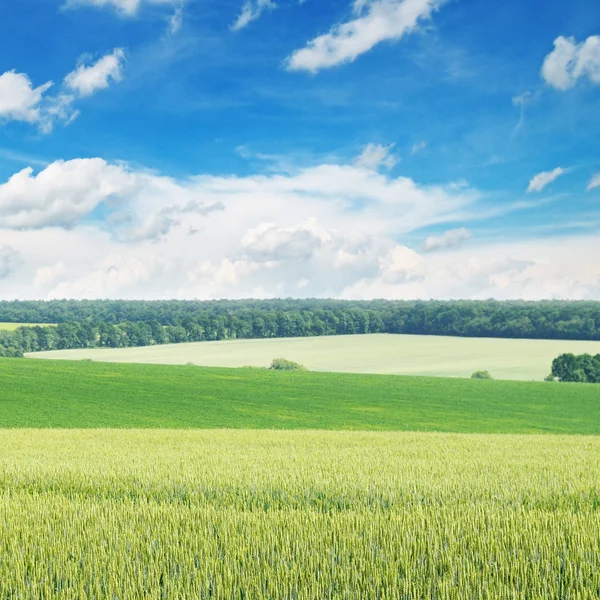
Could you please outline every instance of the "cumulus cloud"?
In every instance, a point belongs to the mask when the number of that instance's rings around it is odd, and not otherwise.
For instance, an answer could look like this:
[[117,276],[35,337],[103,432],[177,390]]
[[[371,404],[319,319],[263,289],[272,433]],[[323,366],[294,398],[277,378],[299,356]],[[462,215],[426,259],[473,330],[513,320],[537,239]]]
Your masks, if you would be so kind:
[[63,261],[60,261],[50,266],[44,266],[37,269],[33,280],[34,286],[38,288],[48,286],[53,284],[62,277],[68,274],[68,269]]
[[[484,245],[486,240],[445,251],[465,235],[447,233],[443,241],[427,244],[437,252],[424,252],[401,243],[404,236],[424,227],[480,218],[479,193],[465,185],[424,186],[406,177],[396,177],[350,164],[318,164],[312,167],[248,176],[201,175],[178,179],[97,158],[57,162],[36,173],[27,168],[0,185],[0,240],[21,255],[21,264],[0,288],[0,297],[56,297],[193,298],[294,296],[363,298],[376,297],[533,297],[536,293],[554,297],[592,296],[600,286],[600,266],[581,260],[580,250],[556,252],[556,243],[547,241],[542,245]],[[592,250],[600,245],[590,241]]]
[[244,28],[253,21],[258,19],[266,10],[272,10],[277,7],[276,3],[271,0],[246,0],[243,5],[240,13],[238,17],[231,27],[232,31],[237,31]]
[[76,69],[67,75],[64,80],[65,87],[76,93],[81,97],[87,97],[102,89],[108,88],[111,82],[118,82],[122,80],[122,65],[125,59],[124,49],[118,48],[111,53],[106,55],[91,65],[86,66],[82,61]]
[[51,81],[35,88],[28,76],[14,71],[9,71],[0,75],[0,121],[5,120],[9,120],[24,121],[30,123],[35,123],[41,120],[41,106],[44,95],[52,85]]
[[50,133],[58,120],[68,126],[79,116],[80,112],[73,106],[77,97],[87,97],[100,90],[108,87],[110,83],[122,80],[122,63],[125,57],[123,49],[116,49],[88,67],[82,63],[72,72],[65,77],[62,87],[55,96],[47,93],[54,83],[48,82],[36,88],[27,75],[10,71],[0,75],[0,124],[4,121],[23,121],[37,125],[42,133]]
[[[315,218],[299,225],[282,227],[272,223],[264,223],[247,231],[242,239],[240,251],[235,260],[237,274],[235,281],[238,286],[248,277],[268,295],[297,295],[300,289],[306,295],[317,289],[323,295],[337,295],[336,290],[343,289],[357,280],[376,276],[379,270],[380,257],[393,245],[391,241],[358,232],[347,232],[332,228],[326,229],[319,226]],[[244,271],[244,276],[240,277],[240,271]],[[228,292],[234,292],[233,286]]]
[[[0,186],[0,228],[38,228],[52,226],[72,227],[102,207],[103,226],[131,227],[138,239],[149,239],[170,229],[181,217],[204,216],[234,209],[244,215],[255,214],[259,222],[277,222],[269,214],[286,222],[296,215],[300,220],[289,224],[294,225],[314,217],[324,217],[334,225],[341,216],[354,227],[371,221],[378,228],[399,232],[453,220],[479,199],[479,193],[466,186],[423,186],[406,177],[392,177],[355,165],[323,164],[290,172],[243,177],[202,175],[185,180],[177,180],[95,158],[55,162],[35,175],[31,168],[24,169]],[[200,223],[186,221],[185,226],[197,227]]]
[[389,169],[393,168],[400,160],[396,155],[392,154],[392,150],[396,144],[391,144],[387,146],[377,144],[369,143],[358,157],[354,160],[354,164],[359,167],[369,170],[377,170],[381,165]]
[[11,247],[6,245],[0,244],[0,280],[8,278],[16,269],[19,265],[21,261],[21,258],[19,253]]
[[538,192],[543,190],[544,188],[566,172],[564,169],[559,167],[551,171],[542,172],[534,176],[531,180],[527,189],[527,192]]
[[469,231],[465,228],[459,228],[455,229],[449,230],[438,236],[430,236],[426,238],[421,248],[423,252],[430,252],[442,249],[453,248],[459,247],[466,241],[470,239],[471,235]]
[[312,40],[304,47],[292,53],[287,60],[287,68],[292,71],[301,70],[315,72],[341,64],[351,62],[385,40],[397,40],[416,29],[420,21],[430,18],[433,11],[441,5],[441,0],[355,0],[354,5],[355,19],[335,26],[327,33]]
[[574,87],[579,79],[587,77],[593,84],[600,84],[600,36],[596,35],[587,38],[584,42],[578,43],[571,37],[567,38],[560,36],[554,41],[554,50],[545,57],[541,73],[544,80],[550,85],[559,90],[565,91]]
[[166,261],[158,257],[145,258],[129,257],[120,254],[110,254],[105,258],[88,273],[81,277],[70,280],[63,280],[53,287],[47,295],[51,298],[96,298],[113,297],[133,288],[152,282],[156,285],[156,282],[169,277],[169,273],[175,263]]
[[587,191],[600,187],[600,173],[598,173],[593,176],[589,183],[587,187]]
[[395,246],[383,257],[379,260],[380,280],[385,284],[403,284],[418,281],[423,281],[427,273],[427,266],[423,258],[415,250],[402,246]]
[[35,176],[31,167],[26,168],[12,176],[6,183],[0,185],[0,228],[23,229],[32,229],[53,226],[72,227],[103,202],[111,198],[131,191],[135,183],[134,179],[122,167],[108,164],[103,159],[79,159],[70,161],[58,161],[50,165]]
[[[150,240],[157,241],[162,237],[166,235],[175,227],[180,226],[185,215],[193,214],[205,216],[213,212],[224,210],[224,205],[220,202],[215,202],[211,204],[203,204],[196,201],[191,201],[183,206],[173,205],[162,208],[157,212],[148,216],[142,223],[130,230],[125,230],[123,238],[128,241],[133,241]],[[125,223],[130,224],[129,218]]]

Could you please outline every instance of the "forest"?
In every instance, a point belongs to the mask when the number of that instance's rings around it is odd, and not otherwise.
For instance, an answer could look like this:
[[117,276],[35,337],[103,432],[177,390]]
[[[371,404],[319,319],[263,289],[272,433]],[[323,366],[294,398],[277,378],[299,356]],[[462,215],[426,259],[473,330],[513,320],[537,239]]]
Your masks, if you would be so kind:
[[104,300],[0,301],[0,322],[49,324],[45,326],[22,326],[13,331],[0,331],[0,356],[22,356],[23,352],[96,347],[126,347],[213,340],[388,333],[473,337],[600,340],[600,302],[566,301],[403,301],[382,300],[362,301],[277,299],[273,300],[164,301],[134,301]]

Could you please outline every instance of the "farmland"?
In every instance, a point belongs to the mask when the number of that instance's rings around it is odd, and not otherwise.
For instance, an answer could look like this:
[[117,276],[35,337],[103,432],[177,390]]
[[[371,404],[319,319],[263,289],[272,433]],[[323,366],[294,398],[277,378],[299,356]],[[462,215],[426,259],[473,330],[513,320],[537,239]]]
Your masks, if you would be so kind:
[[0,598],[87,598],[350,599],[423,599],[597,598],[600,584],[600,395],[596,385],[352,373],[296,372],[153,364],[127,364],[88,361],[0,359],[0,558]]
[[39,361],[16,359],[0,359],[0,427],[111,428],[210,428],[403,430],[490,433],[537,433],[600,434],[600,391],[596,385],[535,382],[491,381],[358,374],[283,372],[249,369],[221,369],[186,366],[141,365],[72,361]]
[[47,327],[51,324],[43,323],[22,323],[4,322],[0,322],[0,331],[14,331],[20,327],[34,327],[38,326],[43,327]]
[[600,486],[600,442],[598,438],[549,436],[492,436],[404,433],[233,431],[20,431],[0,431],[0,509],[2,516],[0,591],[2,597],[55,598],[426,598],[597,598],[600,581]]
[[529,380],[541,380],[550,373],[551,361],[563,352],[600,354],[600,342],[548,340],[466,338],[429,336],[380,334],[372,335],[221,341],[113,349],[101,348],[31,353],[27,357],[70,360],[87,359],[110,362],[166,364],[185,364],[189,362],[199,365],[217,367],[267,366],[273,358],[281,356],[305,364],[311,371],[325,371],[398,374],[451,377],[469,377],[475,370],[486,369],[497,379]]

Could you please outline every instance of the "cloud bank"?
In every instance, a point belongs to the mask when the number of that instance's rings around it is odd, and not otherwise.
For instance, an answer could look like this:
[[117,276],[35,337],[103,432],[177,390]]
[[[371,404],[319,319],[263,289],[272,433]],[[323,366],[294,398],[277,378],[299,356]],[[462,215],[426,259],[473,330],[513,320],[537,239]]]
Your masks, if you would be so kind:
[[[542,297],[575,298],[600,297],[600,265],[581,257],[600,251],[600,242],[593,237],[496,243],[480,241],[463,244],[471,235],[462,224],[481,217],[482,193],[464,185],[431,186],[354,164],[321,163],[307,168],[241,177],[205,174],[179,179],[96,158],[54,162],[42,170],[22,169],[0,185],[0,298],[87,298],[175,298],[266,297],[281,296],[363,298]],[[402,241],[431,226],[437,228],[446,223],[460,224],[439,235],[428,236],[420,249],[412,248]]]

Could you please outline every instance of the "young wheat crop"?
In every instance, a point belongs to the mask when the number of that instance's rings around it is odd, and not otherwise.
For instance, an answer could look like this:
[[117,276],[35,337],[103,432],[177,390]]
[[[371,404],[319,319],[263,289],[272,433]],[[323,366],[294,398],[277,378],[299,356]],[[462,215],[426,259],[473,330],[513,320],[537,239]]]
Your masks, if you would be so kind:
[[216,598],[221,599],[412,598],[597,598],[600,590],[600,439],[594,437],[508,436],[396,433],[239,431],[0,430],[0,598]]

